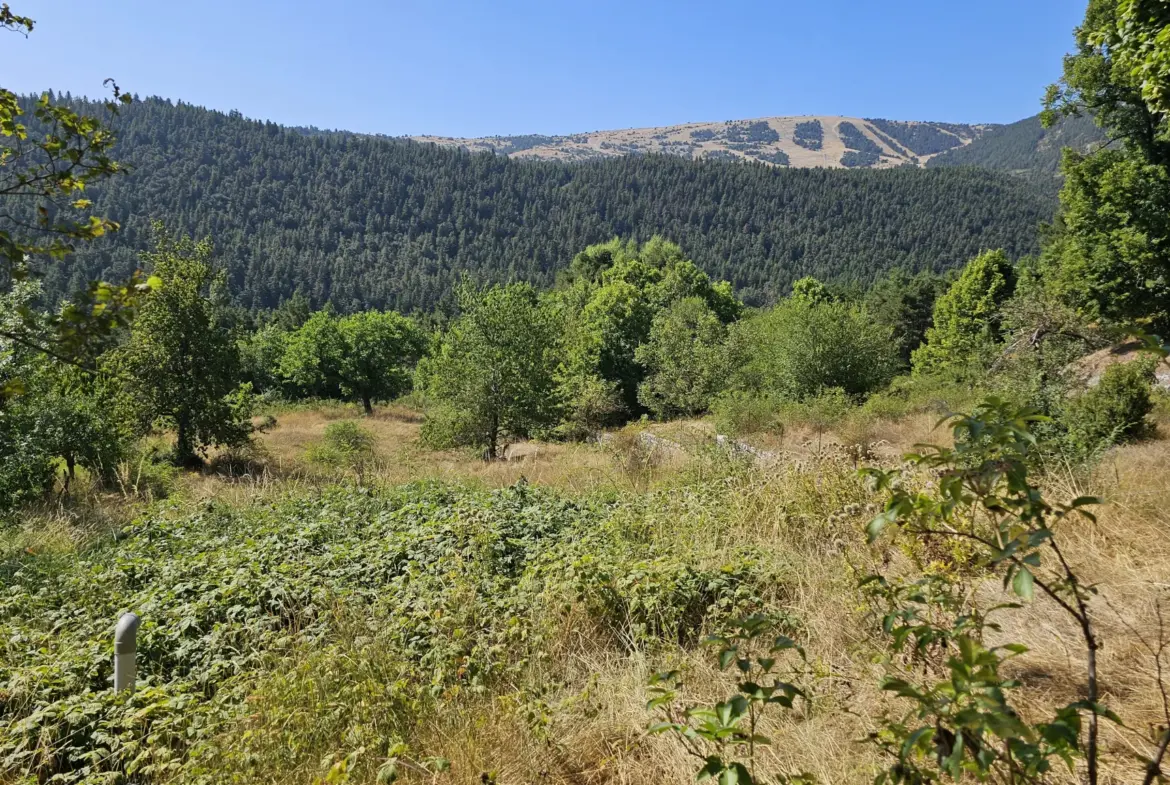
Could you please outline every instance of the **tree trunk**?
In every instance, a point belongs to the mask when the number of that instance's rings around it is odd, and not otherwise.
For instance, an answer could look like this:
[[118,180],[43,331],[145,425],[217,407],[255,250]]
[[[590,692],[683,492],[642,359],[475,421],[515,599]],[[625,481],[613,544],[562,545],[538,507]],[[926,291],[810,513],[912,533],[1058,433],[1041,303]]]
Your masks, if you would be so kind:
[[75,475],[75,470],[76,460],[74,455],[70,454],[65,456],[66,467],[67,469],[63,489],[63,495],[68,495],[69,493],[72,481]]
[[372,402],[370,397],[367,395],[362,397],[362,401],[364,409],[366,416],[372,416],[373,414]]
[[190,426],[186,419],[181,417],[177,421],[177,428],[176,443],[174,455],[175,463],[180,466],[189,467],[196,465],[197,461],[190,431]]
[[487,455],[488,460],[493,460],[497,459],[499,428],[499,418],[498,413],[493,412],[490,419],[489,441]]

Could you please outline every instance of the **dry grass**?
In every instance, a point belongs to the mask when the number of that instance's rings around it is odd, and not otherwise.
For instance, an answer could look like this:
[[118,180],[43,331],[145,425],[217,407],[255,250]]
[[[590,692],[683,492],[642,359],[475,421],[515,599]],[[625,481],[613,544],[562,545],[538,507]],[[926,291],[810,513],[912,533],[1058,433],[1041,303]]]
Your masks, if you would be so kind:
[[[419,418],[411,411],[392,407],[360,422],[377,437],[380,480],[398,482],[424,477],[501,486],[525,478],[580,493],[607,487],[656,495],[626,525],[687,550],[699,563],[714,567],[745,547],[754,549],[785,577],[785,609],[798,619],[816,673],[814,710],[786,715],[763,729],[776,742],[761,757],[763,767],[783,772],[809,771],[825,784],[869,781],[879,763],[872,748],[859,742],[891,703],[877,687],[882,669],[874,664],[877,636],[856,589],[856,576],[882,559],[898,564],[898,553],[870,550],[859,533],[875,502],[856,477],[852,446],[865,443],[876,460],[892,460],[918,443],[943,440],[933,413],[895,420],[859,419],[819,432],[797,426],[756,444],[782,454],[778,462],[735,470],[710,497],[675,492],[670,488],[693,480],[714,434],[708,423],[692,421],[631,428],[600,445],[519,445],[514,460],[487,463],[465,452],[430,452],[417,445]],[[676,667],[686,672],[692,701],[716,702],[731,694],[734,684],[714,667],[710,651],[672,646],[653,651],[618,649],[581,614],[569,614],[551,647],[553,656],[527,680],[550,688],[532,721],[533,699],[522,690],[466,698],[429,718],[411,742],[420,751],[449,757],[452,768],[437,781],[473,783],[489,772],[500,782],[611,783],[691,783],[697,766],[676,739],[647,735],[646,681],[654,671]],[[1096,523],[1070,523],[1060,535],[1077,570],[1100,589],[1095,608],[1105,646],[1099,657],[1105,701],[1126,719],[1127,729],[1105,725],[1108,782],[1141,781],[1132,755],[1150,753],[1150,728],[1167,723],[1151,650],[1159,644],[1158,606],[1170,588],[1170,443],[1163,440],[1115,449],[1086,477],[1071,471],[1051,479],[1049,492],[1057,500],[1094,492],[1107,501]],[[1036,720],[1083,694],[1084,659],[1077,629],[1056,605],[1040,599],[1022,610],[1003,614],[1003,639],[1026,644],[1031,650],[1008,668],[1024,684],[1022,709]],[[317,470],[304,462],[304,453],[331,420],[356,414],[345,410],[285,412],[263,442],[275,470],[309,483]],[[1005,600],[997,584],[985,586],[980,600],[988,605]],[[643,430],[681,447],[644,448]]]
[[267,468],[275,476],[312,482],[337,480],[336,471],[312,465],[306,458],[309,448],[323,437],[327,424],[342,419],[354,419],[375,438],[375,479],[391,485],[423,479],[479,483],[492,488],[513,485],[522,478],[532,483],[561,487],[576,492],[586,492],[614,482],[614,469],[605,451],[594,445],[535,443],[510,444],[504,452],[506,460],[485,461],[469,450],[432,451],[421,446],[418,439],[423,417],[416,411],[402,406],[380,407],[372,417],[362,416],[357,408],[339,406],[315,409],[297,409],[277,414],[277,425],[258,439],[267,459]]
[[[523,478],[581,494],[607,488],[647,495],[615,526],[684,551],[699,565],[715,568],[751,548],[783,582],[775,594],[798,623],[814,670],[812,710],[785,715],[762,730],[775,741],[760,760],[766,769],[786,772],[807,771],[828,785],[871,781],[879,762],[872,747],[859,743],[890,702],[877,686],[883,668],[875,663],[878,634],[856,588],[856,577],[883,562],[898,567],[899,552],[866,547],[860,532],[876,501],[857,478],[850,444],[869,443],[880,460],[890,460],[921,442],[943,440],[933,414],[849,423],[833,431],[813,433],[794,428],[762,445],[780,451],[782,459],[764,465],[717,466],[708,449],[714,431],[700,421],[649,427],[648,431],[683,448],[648,454],[635,426],[602,445],[516,444],[508,461],[486,462],[465,451],[432,452],[418,445],[419,417],[412,410],[390,406],[368,419],[345,407],[279,412],[277,426],[261,437],[265,467],[253,476],[226,478],[212,474],[186,478],[187,493],[240,499],[338,479],[335,471],[311,465],[304,456],[331,421],[353,417],[376,436],[377,480],[394,483],[430,478],[503,487]],[[617,646],[581,611],[563,614],[548,645],[549,659],[532,664],[524,684],[502,685],[492,693],[462,696],[426,718],[410,740],[414,751],[450,758],[450,771],[434,777],[435,782],[478,783],[487,772],[499,783],[621,783],[631,785],[693,782],[697,764],[671,736],[647,736],[646,681],[656,671],[675,667],[686,673],[689,700],[713,702],[730,696],[734,684],[714,666],[711,651],[669,644],[654,650]],[[1106,499],[1096,523],[1071,521],[1058,533],[1077,572],[1100,589],[1094,605],[1104,646],[1099,658],[1104,701],[1127,721],[1127,729],[1105,724],[1106,783],[1139,782],[1141,768],[1132,756],[1150,753],[1150,729],[1169,722],[1157,684],[1156,650],[1160,634],[1159,605],[1170,622],[1170,443],[1165,438],[1112,450],[1089,476],[1071,471],[1049,478],[1049,496],[1058,501],[1092,492]],[[1002,614],[1002,640],[1025,643],[1031,650],[1009,666],[1023,685],[1023,710],[1034,720],[1083,695],[1084,659],[1077,629],[1057,606],[1040,599],[1021,610]],[[377,652],[356,648],[343,656],[363,685],[382,678]],[[295,772],[275,773],[255,781],[306,781],[313,770],[308,757]],[[988,605],[1004,600],[998,584],[983,586],[979,601]],[[312,659],[287,666],[313,675]],[[324,696],[338,687],[322,679],[318,688]],[[408,781],[431,781],[430,775],[405,773]],[[1053,781],[1078,781],[1061,769]],[[547,689],[539,699],[530,694],[534,683]]]

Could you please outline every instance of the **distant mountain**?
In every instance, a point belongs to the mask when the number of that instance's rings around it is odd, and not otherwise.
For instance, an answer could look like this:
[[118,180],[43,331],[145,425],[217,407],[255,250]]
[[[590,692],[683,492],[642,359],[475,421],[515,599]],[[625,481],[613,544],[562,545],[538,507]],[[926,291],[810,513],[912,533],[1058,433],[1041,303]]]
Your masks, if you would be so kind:
[[694,123],[662,127],[591,132],[561,136],[526,135],[469,139],[432,136],[411,137],[417,141],[462,148],[474,152],[489,151],[515,158],[572,161],[585,161],[633,154],[662,153],[690,159],[748,160],[795,168],[888,168],[905,165],[922,166],[943,152],[967,147],[997,126],[926,122],[907,122],[837,116],[801,116],[705,123]]
[[[771,299],[803,275],[868,281],[893,267],[940,270],[957,266],[985,248],[1002,248],[1015,257],[1037,250],[1037,224],[1052,217],[1053,200],[1033,183],[998,172],[974,169],[794,170],[773,166],[664,155],[609,157],[570,166],[549,161],[524,161],[400,139],[294,129],[155,98],[128,105],[117,120],[117,159],[130,165],[130,173],[86,190],[97,212],[123,223],[122,231],[87,247],[63,263],[49,263],[45,283],[49,296],[64,296],[93,278],[122,279],[139,265],[138,251],[150,246],[150,220],[162,219],[174,230],[212,238],[237,302],[248,307],[273,307],[299,289],[317,305],[331,300],[343,312],[367,307],[430,308],[445,300],[463,272],[488,281],[520,279],[547,286],[584,246],[617,236],[645,240],[657,233],[675,241],[709,274],[729,280],[753,303]],[[808,155],[866,157],[878,124],[840,119],[835,125],[802,120],[784,131]],[[906,150],[928,150],[975,131],[894,123],[883,132]],[[720,130],[726,144],[773,144],[767,123]],[[33,204],[13,201],[0,207],[29,225],[37,222]]]
[[1054,177],[1058,176],[1062,147],[1072,147],[1083,151],[1106,142],[1105,132],[1088,116],[1070,117],[1062,120],[1051,129],[1044,129],[1038,115],[1007,125],[991,127],[970,144],[949,150],[927,161],[927,167],[974,166],[1042,177]]

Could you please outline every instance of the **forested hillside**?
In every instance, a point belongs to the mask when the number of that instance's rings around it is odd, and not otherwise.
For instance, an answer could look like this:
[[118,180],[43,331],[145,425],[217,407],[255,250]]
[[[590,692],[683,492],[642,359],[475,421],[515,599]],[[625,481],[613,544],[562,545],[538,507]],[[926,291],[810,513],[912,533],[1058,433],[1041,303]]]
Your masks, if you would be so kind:
[[644,240],[657,233],[675,239],[710,275],[731,281],[750,303],[767,299],[804,275],[870,281],[892,267],[937,270],[957,266],[984,248],[1003,248],[1013,257],[1036,250],[1038,223],[1052,216],[1053,201],[1033,185],[999,173],[950,169],[869,171],[789,170],[766,165],[687,160],[668,156],[634,156],[572,165],[514,160],[401,140],[332,133],[309,135],[275,125],[152,98],[127,106],[114,124],[121,138],[115,155],[134,170],[88,192],[96,211],[123,224],[121,233],[87,247],[44,278],[48,296],[62,296],[93,278],[120,280],[139,265],[138,252],[150,246],[149,221],[160,218],[176,231],[211,237],[234,297],[246,307],[273,307],[299,289],[317,306],[330,299],[343,312],[366,307],[429,308],[441,300],[463,270],[485,279],[522,278],[547,285],[581,248],[617,235]]
[[1090,145],[1103,143],[1106,139],[1104,131],[1087,115],[1063,118],[1053,128],[1044,129],[1038,115],[1008,125],[992,127],[969,145],[950,149],[930,159],[926,165],[930,167],[976,166],[1019,173],[1039,175],[1050,180],[1058,175],[1062,148],[1071,147],[1085,152]]

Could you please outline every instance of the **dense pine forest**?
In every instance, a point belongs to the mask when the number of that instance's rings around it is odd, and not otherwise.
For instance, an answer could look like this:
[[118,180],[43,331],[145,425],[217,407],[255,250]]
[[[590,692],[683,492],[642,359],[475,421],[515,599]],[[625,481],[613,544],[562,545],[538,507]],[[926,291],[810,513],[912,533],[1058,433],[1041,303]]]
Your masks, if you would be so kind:
[[939,271],[958,266],[983,249],[1001,248],[1014,258],[1037,250],[1037,224],[1051,217],[1055,201],[1041,189],[998,173],[971,170],[799,171],[661,156],[629,157],[574,165],[511,160],[393,139],[329,133],[308,134],[240,117],[150,98],[125,107],[113,124],[119,139],[115,152],[131,172],[89,189],[96,211],[122,224],[120,233],[82,250],[67,265],[50,268],[44,281],[48,297],[66,296],[92,278],[122,279],[139,265],[138,254],[150,247],[149,221],[162,220],[175,231],[213,239],[235,299],[249,308],[274,307],[299,289],[318,307],[329,300],[342,312],[368,307],[428,310],[447,296],[462,270],[486,280],[522,279],[544,286],[584,247],[616,236],[643,241],[658,233],[680,243],[708,274],[731,282],[749,304],[772,301],[803,275],[870,282],[892,268]]

